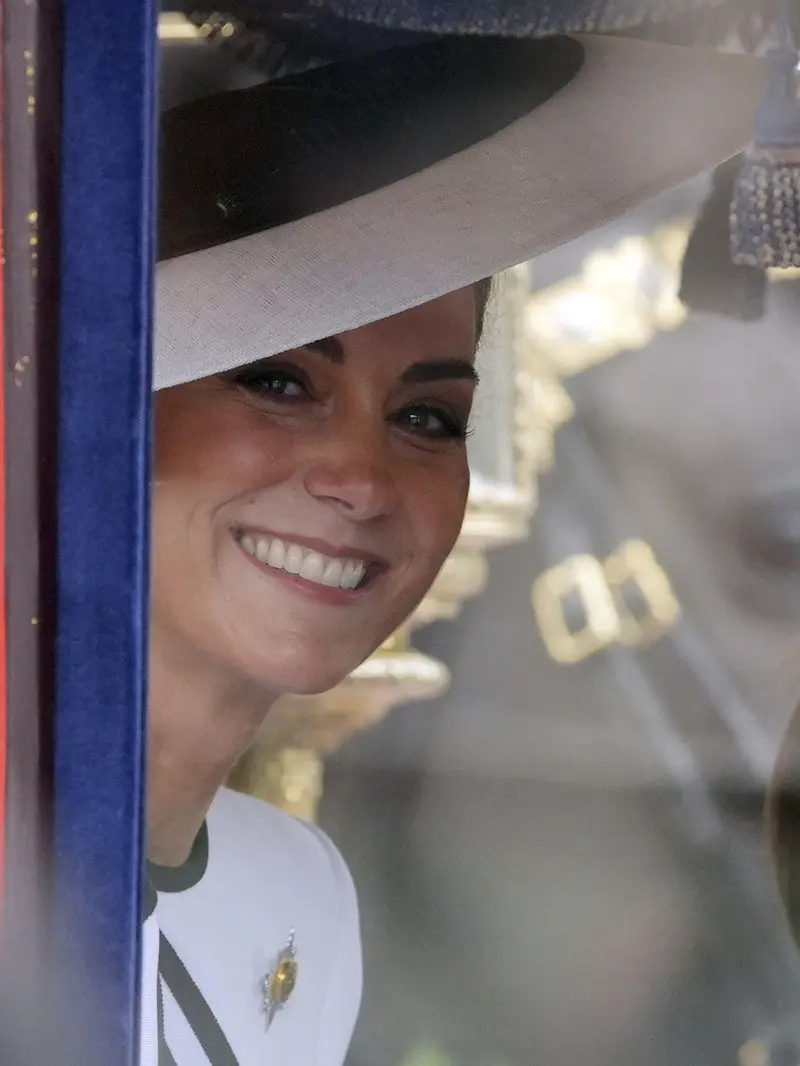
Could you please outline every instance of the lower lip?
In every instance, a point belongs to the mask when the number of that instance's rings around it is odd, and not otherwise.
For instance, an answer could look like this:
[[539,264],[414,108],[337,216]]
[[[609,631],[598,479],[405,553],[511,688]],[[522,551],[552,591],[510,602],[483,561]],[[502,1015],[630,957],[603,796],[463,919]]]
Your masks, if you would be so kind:
[[316,583],[263,563],[244,549],[239,542],[235,541],[240,552],[258,571],[284,583],[298,593],[314,601],[333,605],[346,606],[358,603],[369,593],[380,578],[380,573],[373,575],[368,585],[354,589],[344,589],[340,587],[326,586]]

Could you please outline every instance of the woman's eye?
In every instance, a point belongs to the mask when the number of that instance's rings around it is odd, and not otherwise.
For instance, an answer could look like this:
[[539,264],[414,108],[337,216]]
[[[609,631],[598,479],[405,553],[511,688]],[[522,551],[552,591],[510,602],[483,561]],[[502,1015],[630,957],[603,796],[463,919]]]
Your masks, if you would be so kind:
[[436,439],[465,439],[467,435],[467,427],[463,420],[455,414],[440,407],[420,404],[404,408],[397,416],[397,422],[415,433]]
[[241,375],[236,382],[244,388],[260,396],[272,398],[283,398],[292,399],[301,398],[309,393],[309,387],[298,375],[276,368],[262,371],[257,374]]

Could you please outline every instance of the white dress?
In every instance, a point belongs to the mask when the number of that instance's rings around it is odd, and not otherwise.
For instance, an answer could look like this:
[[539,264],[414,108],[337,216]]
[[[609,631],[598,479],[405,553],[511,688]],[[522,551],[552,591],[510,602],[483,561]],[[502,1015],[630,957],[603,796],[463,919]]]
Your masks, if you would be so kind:
[[[313,1066],[342,1066],[362,996],[361,953],[357,904],[351,878],[340,854],[322,832],[256,799],[224,789],[216,797],[188,861],[178,869],[148,866],[148,902],[143,932],[141,1042],[141,1066]],[[268,1024],[263,1008],[263,981],[275,968],[292,935],[297,973],[291,996]]]

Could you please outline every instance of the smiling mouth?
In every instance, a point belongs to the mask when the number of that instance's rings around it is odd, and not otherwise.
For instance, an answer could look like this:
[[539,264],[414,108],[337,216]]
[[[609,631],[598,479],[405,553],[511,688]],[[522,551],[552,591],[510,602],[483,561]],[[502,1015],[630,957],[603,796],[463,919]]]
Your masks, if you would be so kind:
[[345,590],[354,590],[366,587],[381,568],[380,564],[357,558],[329,556],[323,553],[277,537],[234,530],[234,537],[245,552],[266,566],[324,587]]

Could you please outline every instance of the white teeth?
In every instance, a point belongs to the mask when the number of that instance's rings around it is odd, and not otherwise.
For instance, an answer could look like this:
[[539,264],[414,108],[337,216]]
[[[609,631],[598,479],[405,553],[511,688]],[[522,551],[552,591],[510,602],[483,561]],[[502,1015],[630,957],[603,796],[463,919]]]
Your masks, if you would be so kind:
[[284,543],[280,538],[274,538],[271,543],[267,560],[268,564],[273,567],[279,569],[283,568],[286,550]]
[[363,564],[352,561],[348,561],[344,567],[341,580],[342,587],[353,589],[357,586],[363,575],[365,569]]
[[243,533],[238,539],[241,546],[246,552],[272,568],[282,569],[291,574],[324,586],[354,589],[361,583],[368,565],[360,560],[331,558],[313,550],[305,549],[298,545],[285,542],[279,538]]
[[299,572],[299,576],[305,579],[320,583],[325,567],[325,563],[321,555],[315,552],[310,552],[303,562]]
[[321,579],[321,584],[332,587],[336,587],[340,585],[342,577],[343,563],[339,560],[334,559],[328,562]]
[[288,573],[295,575],[299,573],[303,563],[304,554],[303,549],[296,545],[290,544],[287,549],[283,567]]
[[348,561],[344,566],[340,584],[346,588],[352,588],[352,579],[354,571],[354,565],[352,562]]

